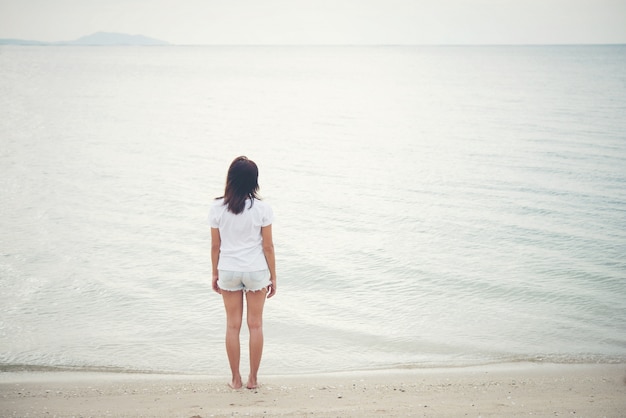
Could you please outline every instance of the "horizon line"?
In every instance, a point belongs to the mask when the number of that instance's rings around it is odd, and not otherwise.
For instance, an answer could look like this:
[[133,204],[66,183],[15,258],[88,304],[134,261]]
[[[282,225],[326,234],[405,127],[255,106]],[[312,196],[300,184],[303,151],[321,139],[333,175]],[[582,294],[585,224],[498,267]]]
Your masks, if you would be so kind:
[[170,43],[166,41],[164,44],[132,44],[128,43],[94,44],[74,44],[73,41],[43,41],[27,40],[15,38],[0,38],[0,45],[9,46],[61,46],[65,47],[80,46],[129,46],[152,47],[483,47],[552,46],[615,46],[626,45],[626,41],[622,42],[569,42],[547,43],[532,42],[526,43],[356,43],[352,44],[348,43],[304,43],[300,44],[262,43],[255,44],[251,43]]

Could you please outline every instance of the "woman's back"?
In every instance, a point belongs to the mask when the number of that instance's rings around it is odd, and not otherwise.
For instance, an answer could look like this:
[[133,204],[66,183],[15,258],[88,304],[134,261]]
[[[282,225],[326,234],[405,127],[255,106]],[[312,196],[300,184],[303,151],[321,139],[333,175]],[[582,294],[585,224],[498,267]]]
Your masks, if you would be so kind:
[[221,249],[218,269],[236,271],[255,271],[262,270],[267,268],[262,246],[261,228],[273,223],[273,213],[271,207],[266,203],[258,199],[246,200],[245,210],[238,214],[230,212],[223,198],[215,200],[210,209],[209,222],[212,228],[218,228],[221,236]]

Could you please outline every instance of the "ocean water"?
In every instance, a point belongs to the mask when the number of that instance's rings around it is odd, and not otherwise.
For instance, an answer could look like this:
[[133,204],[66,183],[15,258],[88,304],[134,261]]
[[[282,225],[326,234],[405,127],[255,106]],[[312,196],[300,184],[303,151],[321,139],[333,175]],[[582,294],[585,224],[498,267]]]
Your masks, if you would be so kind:
[[[274,231],[278,271],[278,295],[266,303],[263,374],[292,374],[373,369],[459,366],[514,361],[573,362],[626,362],[626,46],[520,46],[496,47],[0,47],[0,370],[17,366],[215,374],[229,374],[223,342],[225,320],[221,298],[211,291],[210,231],[206,221],[211,199],[222,194],[227,167],[235,156],[245,155],[259,163],[262,195],[275,211]],[[247,370],[246,328],[242,332],[242,371]]]

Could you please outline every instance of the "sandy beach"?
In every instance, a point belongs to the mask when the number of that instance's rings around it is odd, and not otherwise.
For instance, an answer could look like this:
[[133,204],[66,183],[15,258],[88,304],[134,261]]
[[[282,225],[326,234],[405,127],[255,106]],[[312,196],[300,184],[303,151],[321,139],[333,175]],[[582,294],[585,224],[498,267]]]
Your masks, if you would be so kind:
[[187,417],[263,416],[370,417],[386,416],[485,417],[539,416],[626,417],[626,365],[505,364],[478,367],[355,372],[318,375],[262,376],[261,387],[254,390],[232,390],[226,386],[227,377],[145,374],[65,372],[7,372],[0,374],[0,417],[39,417],[46,416],[69,417]]

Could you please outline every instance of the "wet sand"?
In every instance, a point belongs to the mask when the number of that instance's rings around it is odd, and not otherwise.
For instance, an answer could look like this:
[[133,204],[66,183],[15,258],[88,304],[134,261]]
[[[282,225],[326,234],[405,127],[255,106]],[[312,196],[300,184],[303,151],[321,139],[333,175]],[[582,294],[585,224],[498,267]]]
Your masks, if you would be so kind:
[[394,416],[457,417],[467,416],[496,417],[535,416],[626,417],[626,364],[602,365],[503,364],[488,366],[457,368],[371,371],[314,375],[260,376],[261,387],[254,390],[232,390],[227,386],[228,376],[214,376],[65,372],[0,372],[0,417],[39,417],[46,416],[69,417],[187,417],[263,416],[368,417]]

